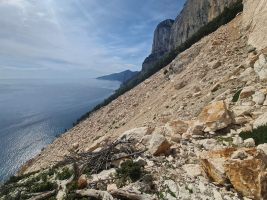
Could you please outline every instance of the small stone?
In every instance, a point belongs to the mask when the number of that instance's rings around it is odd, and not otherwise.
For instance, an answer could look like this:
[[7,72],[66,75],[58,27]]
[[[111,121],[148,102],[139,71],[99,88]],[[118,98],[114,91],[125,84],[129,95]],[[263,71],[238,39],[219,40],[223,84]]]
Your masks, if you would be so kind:
[[117,185],[115,184],[108,184],[107,187],[107,192],[111,192],[118,189]]
[[187,176],[191,176],[195,177],[200,176],[202,172],[201,169],[200,165],[196,164],[185,164],[187,165],[183,165],[183,170],[187,172],[186,173],[189,175]]
[[249,138],[245,140],[244,141],[244,147],[248,147],[247,148],[251,147],[255,147],[255,142],[253,138]]
[[264,152],[267,157],[267,143],[263,143],[265,144],[261,144],[257,146],[257,150],[260,150]]
[[143,167],[147,165],[147,164],[146,160],[141,157],[139,157],[134,161],[137,163],[141,166]]
[[257,92],[253,95],[253,101],[258,105],[263,105],[264,101],[265,101],[265,97],[266,97],[264,93],[263,95],[263,93],[259,91]]
[[221,87],[220,83],[217,83],[212,87],[211,92],[215,92]]
[[83,189],[87,187],[87,180],[85,176],[83,175],[79,177],[77,187],[78,185],[78,189]]
[[215,60],[216,61],[213,61],[210,63],[209,64],[212,69],[216,69],[222,65],[223,64],[219,61]]
[[79,147],[79,143],[73,143],[72,145],[73,149],[77,149]]
[[247,158],[248,157],[247,153],[241,150],[237,150],[239,151],[236,151],[232,154],[231,159],[238,159],[243,160]]
[[261,115],[255,120],[253,124],[253,128],[255,129],[261,126],[267,125],[267,112]]
[[155,133],[153,133],[151,139],[149,143],[148,150],[151,154],[155,156],[160,156],[158,155],[164,154],[164,155],[168,154],[170,149],[171,145],[168,141],[163,135]]
[[237,146],[241,146],[243,143],[243,139],[239,136],[235,136],[233,139],[233,144]]
[[255,95],[255,87],[253,86],[249,86],[244,88],[243,89],[240,94],[240,99],[248,98],[249,97],[253,95],[254,93]]

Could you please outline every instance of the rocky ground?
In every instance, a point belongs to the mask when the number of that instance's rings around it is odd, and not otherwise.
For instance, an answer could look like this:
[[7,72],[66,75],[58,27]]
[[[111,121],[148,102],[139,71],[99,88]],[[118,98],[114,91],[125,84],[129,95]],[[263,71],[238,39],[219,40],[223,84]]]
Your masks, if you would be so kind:
[[[6,199],[20,196],[33,199],[77,199],[81,198],[102,199],[201,199],[227,200],[236,199],[267,199],[267,144],[262,132],[266,133],[267,115],[267,89],[266,85],[267,75],[267,53],[266,49],[259,51],[251,46],[247,45],[248,33],[242,27],[242,15],[238,15],[233,21],[206,37],[178,56],[172,63],[138,86],[120,97],[107,106],[94,113],[87,119],[59,138],[32,161],[25,165],[22,171],[25,175],[6,184],[5,192],[0,192],[0,199]],[[91,162],[92,156],[97,155],[101,158],[113,141],[132,141],[112,150],[113,154],[104,158],[105,168],[101,167],[92,173],[93,166],[98,166],[99,159],[94,160],[95,164]],[[75,156],[85,160],[78,168],[82,168],[85,163],[90,168],[89,173],[81,169],[77,176],[77,166],[73,160],[73,151]],[[60,161],[66,161],[66,158],[72,158],[72,162],[52,168],[50,167]],[[46,185],[36,189],[29,185],[42,185]]]

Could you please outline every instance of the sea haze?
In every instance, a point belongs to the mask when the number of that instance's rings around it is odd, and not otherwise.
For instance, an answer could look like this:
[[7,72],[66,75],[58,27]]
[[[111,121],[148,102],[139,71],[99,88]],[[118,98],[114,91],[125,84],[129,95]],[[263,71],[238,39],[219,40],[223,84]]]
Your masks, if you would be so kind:
[[37,155],[42,149],[52,142],[59,135],[64,132],[65,129],[69,129],[76,120],[110,95],[119,87],[120,83],[115,81],[107,81],[91,79],[83,80],[1,80],[0,78],[0,182],[4,181],[11,175],[15,173],[23,163]]

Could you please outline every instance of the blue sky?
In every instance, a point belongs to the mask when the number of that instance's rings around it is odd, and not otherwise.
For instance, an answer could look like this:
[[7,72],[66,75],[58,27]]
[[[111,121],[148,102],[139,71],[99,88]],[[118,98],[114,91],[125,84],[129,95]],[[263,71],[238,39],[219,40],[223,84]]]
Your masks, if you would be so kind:
[[142,62],[151,51],[153,32],[157,24],[161,21],[168,18],[175,18],[184,4],[184,0],[0,0],[0,78],[88,78],[120,71],[127,69],[136,70],[140,70]]

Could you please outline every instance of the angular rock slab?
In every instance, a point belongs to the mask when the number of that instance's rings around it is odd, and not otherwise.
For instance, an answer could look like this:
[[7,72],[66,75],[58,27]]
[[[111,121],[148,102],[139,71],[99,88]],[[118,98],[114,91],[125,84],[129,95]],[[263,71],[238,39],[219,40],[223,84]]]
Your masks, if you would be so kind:
[[230,115],[226,105],[224,101],[217,101],[219,102],[214,102],[204,108],[198,117],[198,120],[205,125],[205,130],[203,131],[207,132],[216,131],[225,128],[230,124],[232,123],[232,119]]
[[249,158],[243,160],[235,159],[228,160],[225,164],[225,171],[227,176],[235,189],[243,195],[250,198],[259,200],[262,199],[267,199],[267,158],[265,154],[261,152],[256,151],[256,149],[251,149],[245,152],[249,154]]
[[205,175],[213,181],[221,185],[223,185],[229,182],[227,177],[225,173],[224,165],[226,161],[236,150],[235,148],[229,148],[227,149],[205,152],[200,155],[200,164],[202,168],[205,173],[204,175]]

